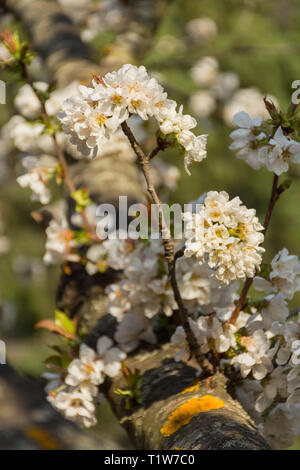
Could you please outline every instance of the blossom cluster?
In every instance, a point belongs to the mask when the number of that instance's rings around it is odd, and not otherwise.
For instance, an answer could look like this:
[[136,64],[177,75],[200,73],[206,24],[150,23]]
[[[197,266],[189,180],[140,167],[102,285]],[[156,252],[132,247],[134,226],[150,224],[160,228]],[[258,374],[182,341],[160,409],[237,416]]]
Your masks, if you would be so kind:
[[[164,259],[162,242],[158,240],[152,240],[148,243],[137,241],[132,250],[126,257],[122,275],[119,282],[111,284],[107,287],[106,292],[108,296],[107,311],[117,319],[118,323],[115,339],[124,350],[130,351],[136,348],[141,340],[151,343],[156,343],[156,337],[153,330],[158,314],[170,318],[178,307],[167,275],[167,267]],[[186,306],[190,313],[200,312],[209,312],[221,305],[231,305],[237,294],[238,285],[232,282],[230,286],[223,286],[213,275],[213,270],[206,264],[200,265],[196,260],[181,258],[177,262],[176,272],[179,288]]]
[[[236,396],[255,421],[261,432],[273,448],[284,448],[292,445],[294,437],[300,433],[299,421],[300,365],[300,313],[295,313],[291,319],[286,299],[292,298],[300,288],[300,262],[297,256],[289,254],[284,248],[272,259],[268,279],[257,276],[255,280],[255,287],[269,294],[255,304],[249,305],[239,315],[234,325],[230,321],[234,307],[230,305],[226,308],[217,308],[209,315],[201,315],[197,318],[189,318],[190,325],[203,353],[216,352],[221,354],[220,365],[226,370],[233,368],[238,370],[243,380],[240,384],[235,384]],[[171,338],[172,342],[181,346],[174,357],[180,361],[188,352],[185,332],[180,325]]]
[[78,358],[73,359],[69,365],[65,377],[62,377],[58,374],[45,374],[45,378],[51,379],[46,388],[48,394],[48,399],[51,404],[68,418],[85,427],[89,427],[94,426],[97,422],[95,415],[96,406],[95,403],[96,399],[98,404],[102,402],[104,398],[99,392],[98,388],[104,381],[106,376],[111,377],[115,377],[121,371],[121,362],[126,358],[126,354],[118,348],[113,346],[112,340],[105,336],[98,338],[96,352],[85,344],[81,344]]
[[[17,150],[21,159],[23,168],[27,171],[16,179],[21,187],[27,187],[31,189],[32,193],[32,199],[37,200],[42,204],[48,204],[52,198],[51,190],[49,184],[51,180],[55,180],[58,184],[60,181],[61,171],[57,162],[55,145],[51,136],[47,131],[45,123],[40,119],[41,111],[41,103],[32,89],[29,85],[24,85],[19,90],[15,98],[15,106],[20,113],[11,117],[9,121],[3,127],[1,131],[1,140],[6,154],[12,150]],[[78,86],[78,82],[73,82],[62,90],[56,90],[51,93],[45,103],[45,107],[50,119],[54,117],[65,99],[76,92]],[[69,141],[68,137],[64,133],[57,131],[56,138],[61,148],[73,157],[77,159],[82,157],[77,150]],[[47,82],[35,82],[34,85],[37,90],[46,92],[48,87]]]
[[[183,116],[181,111],[176,113],[176,102],[168,99],[166,94],[155,79],[149,77],[145,69],[127,65],[118,71],[106,75],[107,82],[111,81],[111,87],[93,81],[94,88],[89,88],[74,81],[64,89],[49,92],[47,82],[34,82],[35,91],[45,94],[45,109],[51,118],[62,108],[66,110],[58,113],[62,116],[63,132],[57,130],[56,139],[61,148],[72,157],[76,159],[82,158],[92,150],[94,156],[104,157],[115,151],[122,152],[125,159],[132,157],[133,153],[127,138],[120,129],[121,122],[135,111],[137,117],[141,116],[145,119],[152,116],[159,118],[159,110],[161,106],[161,119],[165,113],[186,131],[188,127],[195,127],[196,121],[187,115]],[[38,200],[43,204],[48,204],[52,198],[49,186],[50,177],[55,174],[54,164],[51,157],[56,155],[55,145],[43,121],[39,118],[41,114],[41,104],[36,94],[30,86],[26,84],[19,89],[15,99],[15,105],[21,115],[14,115],[2,129],[1,136],[7,151],[13,148],[19,151],[27,172],[16,180],[20,185],[32,189],[32,200]],[[184,133],[177,138],[182,142],[186,165],[194,159],[198,160],[206,157],[205,146],[206,137],[197,138],[190,132]],[[167,185],[174,189],[179,176],[177,168],[157,158],[152,171],[154,180],[159,184],[163,173]],[[122,77],[124,82],[122,89],[122,103],[109,104],[109,96],[105,98],[105,93],[113,92],[114,79],[122,83]],[[138,124],[131,117],[130,124],[138,134]],[[142,96],[137,90],[139,86],[142,91],[144,84],[147,88]],[[95,98],[96,93],[100,94],[102,107]],[[142,103],[133,107],[135,98]],[[121,93],[121,87],[117,86],[116,93]],[[184,126],[179,123],[183,119],[187,122]],[[71,141],[65,133],[72,133]],[[172,108],[172,116],[166,110]],[[109,117],[109,108],[114,113]],[[68,122],[67,116],[69,111],[71,115]],[[111,96],[112,101],[117,98]],[[156,101],[152,98],[154,93]]]
[[205,198],[203,204],[199,204],[201,209],[195,213],[189,212],[184,213],[185,223],[185,257],[195,256],[202,264],[207,258],[209,267],[216,268],[216,277],[223,282],[227,283],[233,280],[248,277],[253,277],[255,270],[259,268],[264,250],[260,245],[264,239],[262,232],[263,228],[255,214],[255,210],[246,208],[238,197],[231,200],[225,191],[220,192],[210,191]]
[[242,111],[235,115],[234,123],[240,128],[229,134],[233,141],[229,148],[233,150],[237,150],[237,157],[243,160],[254,169],[257,170],[264,166],[270,171],[274,173],[278,176],[288,171],[290,163],[300,163],[300,143],[296,141],[289,136],[284,134],[282,127],[278,127],[273,135],[270,136],[266,129],[262,129],[263,118],[257,117],[252,120],[246,112]]
[[[14,115],[2,129],[0,138],[2,147],[3,155],[7,155],[12,149],[17,150],[26,173],[20,175],[17,180],[21,187],[31,188],[33,200],[38,200],[42,204],[48,204],[52,198],[50,186],[50,181],[60,182],[60,170],[57,162],[55,149],[52,138],[46,131],[45,124],[38,120],[41,110],[41,104],[28,84],[20,88],[15,100],[15,105],[21,115]],[[132,160],[136,158],[127,138],[121,130],[117,130],[106,142],[102,142],[96,157],[103,159],[107,158],[113,153],[118,153],[122,159]],[[152,174],[153,180],[156,186],[164,189],[175,190],[179,176],[179,172],[177,168],[157,157],[153,163]],[[65,100],[78,92],[78,82],[73,82],[62,90],[56,90],[51,93],[45,104],[47,112],[50,117],[55,116]],[[56,134],[57,141],[62,149],[71,157],[77,160],[85,158],[70,141],[69,137],[59,130]],[[131,118],[130,123],[135,135],[140,135],[144,138],[139,121]],[[44,82],[34,82],[37,89],[46,90],[48,85]]]
[[167,98],[167,94],[155,78],[149,76],[144,66],[137,67],[130,64],[125,64],[117,71],[108,73],[104,76],[93,79],[91,88],[80,84],[78,94],[66,100],[57,116],[61,122],[63,131],[71,136],[71,143],[76,145],[82,154],[95,156],[99,145],[108,140],[120,127],[122,123],[132,115],[137,115],[143,120],[147,120],[152,117],[156,119],[163,135],[173,135],[184,154],[185,168],[189,174],[188,166],[193,161],[202,161],[206,156],[206,135],[196,136],[190,131],[197,126],[196,120],[189,115],[184,115],[182,106],[177,110],[177,103]]
[[[111,270],[118,271],[118,280],[108,285],[106,289],[107,299],[107,312],[114,316],[118,323],[115,339],[119,346],[127,352],[135,349],[142,340],[152,344],[156,343],[155,326],[160,315],[170,318],[177,307],[167,273],[167,265],[163,253],[163,245],[161,240],[151,240],[147,241],[127,239],[124,233],[117,232],[117,237],[93,244],[87,250],[85,268],[89,275],[93,275]],[[218,307],[233,305],[233,301],[237,298],[238,282],[232,282],[227,286],[220,282],[214,275],[214,270],[209,267],[207,263],[199,264],[196,259],[182,257],[177,261],[176,274],[181,294],[187,308],[191,314],[196,312],[209,313]]]

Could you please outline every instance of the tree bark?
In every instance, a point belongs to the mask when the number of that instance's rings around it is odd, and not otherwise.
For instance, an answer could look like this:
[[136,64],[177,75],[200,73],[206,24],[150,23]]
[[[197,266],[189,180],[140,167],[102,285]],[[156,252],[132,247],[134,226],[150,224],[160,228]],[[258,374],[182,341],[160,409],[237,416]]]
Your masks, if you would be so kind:
[[[176,348],[170,344],[164,344],[159,347],[142,349],[135,352],[126,360],[126,366],[133,370],[138,369],[143,377],[142,396],[142,405],[133,404],[130,410],[125,409],[124,399],[116,394],[115,390],[126,385],[122,374],[105,384],[108,398],[115,413],[126,430],[135,447],[141,449],[169,449],[178,448],[186,450],[221,449],[268,449],[268,445],[260,435],[249,417],[238,402],[232,399],[226,389],[226,379],[220,373],[195,385],[193,391],[182,392],[194,382],[197,368],[194,363],[174,362],[173,357]],[[89,52],[78,36],[75,28],[54,0],[6,0],[7,6],[16,13],[32,37],[33,45],[41,54],[52,77],[62,86],[75,79],[87,79],[90,71],[98,71],[100,67],[89,60]],[[83,268],[72,265],[72,276],[62,275],[57,300],[59,306],[79,315],[88,333],[85,341],[92,346],[100,334],[112,335],[115,327],[115,320],[109,315],[105,315],[106,307],[105,287],[116,275],[111,273],[89,277]],[[77,168],[78,183],[86,180],[92,188],[95,199],[102,202],[116,202],[118,195],[128,195],[130,200],[141,200],[143,193],[133,162],[120,161],[117,155],[111,155],[106,161],[96,160],[88,166],[81,162]],[[202,411],[186,402],[194,398],[197,405],[206,399],[206,404]],[[179,421],[170,422],[168,437],[164,431],[174,410]],[[190,419],[187,423],[186,411]]]

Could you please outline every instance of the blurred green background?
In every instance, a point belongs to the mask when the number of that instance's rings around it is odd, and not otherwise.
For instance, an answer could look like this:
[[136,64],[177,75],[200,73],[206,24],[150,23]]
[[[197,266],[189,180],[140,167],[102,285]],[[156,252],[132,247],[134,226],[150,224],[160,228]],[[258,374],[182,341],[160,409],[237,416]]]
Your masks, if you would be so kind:
[[[185,105],[185,112],[192,112],[188,105],[191,94],[202,88],[191,79],[190,69],[201,57],[212,56],[219,61],[219,70],[223,72],[234,72],[240,78],[240,88],[257,87],[263,95],[275,96],[281,109],[286,110],[290,102],[292,92],[291,83],[300,78],[300,0],[175,0],[168,2],[146,55],[141,62],[161,80],[172,98]],[[46,345],[54,342],[49,335],[34,329],[34,324],[41,319],[52,316],[59,273],[59,268],[46,268],[41,265],[45,239],[44,231],[31,219],[30,212],[40,206],[30,201],[28,192],[18,187],[14,179],[14,157],[7,163],[9,171],[0,186],[0,209],[4,225],[4,234],[10,239],[11,249],[0,257],[0,337],[7,341],[8,359],[16,368],[38,377],[43,370],[43,360],[50,352]],[[264,170],[257,172],[235,157],[234,153],[228,149],[230,142],[229,134],[233,128],[224,122],[222,115],[223,103],[219,103],[214,112],[207,117],[198,119],[198,132],[208,134],[208,158],[201,163],[192,165],[190,178],[183,172],[178,187],[171,197],[172,202],[186,203],[208,190],[226,190],[232,198],[238,194],[247,206],[256,208],[259,218],[263,221],[272,182],[272,175]],[[291,167],[292,186],[278,203],[266,241],[267,254],[264,261],[270,261],[277,252],[285,246],[293,254],[300,255],[300,187],[299,183],[300,167]],[[208,39],[197,41],[188,37],[186,27],[190,20],[203,17],[211,18],[217,26],[217,33]],[[116,40],[119,31],[109,27],[95,34],[90,42],[95,60],[100,61],[107,52],[109,44]],[[18,86],[8,85],[8,105],[1,105],[0,125],[4,125],[14,112],[13,98]],[[183,169],[182,157],[171,152],[164,154],[164,159]],[[117,435],[121,442],[125,442],[123,434],[113,425],[112,434]],[[8,18],[8,25],[22,30],[17,21]],[[299,296],[291,302],[291,308],[300,304]],[[109,411],[105,410],[105,420],[111,421]]]

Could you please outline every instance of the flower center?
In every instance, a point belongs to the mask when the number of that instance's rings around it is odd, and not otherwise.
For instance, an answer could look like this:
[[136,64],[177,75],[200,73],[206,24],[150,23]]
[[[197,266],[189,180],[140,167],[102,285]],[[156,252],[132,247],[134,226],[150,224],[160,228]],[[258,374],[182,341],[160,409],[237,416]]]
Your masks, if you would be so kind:
[[100,260],[99,260],[97,264],[98,269],[100,273],[102,273],[106,272],[107,268],[107,264],[104,259]]
[[132,99],[131,102],[132,106],[136,108],[140,106],[141,104],[141,100],[136,100]]
[[73,399],[71,403],[71,406],[75,408],[80,408],[78,407],[82,406],[82,401],[79,399]]
[[104,124],[107,119],[108,118],[104,115],[100,113],[99,113],[96,118],[96,121],[100,126]]
[[117,93],[115,93],[112,98],[112,100],[114,104],[118,104],[120,103],[122,99],[121,95],[120,95]]
[[94,369],[92,365],[90,364],[86,364],[85,367],[86,372],[89,376],[94,370]]

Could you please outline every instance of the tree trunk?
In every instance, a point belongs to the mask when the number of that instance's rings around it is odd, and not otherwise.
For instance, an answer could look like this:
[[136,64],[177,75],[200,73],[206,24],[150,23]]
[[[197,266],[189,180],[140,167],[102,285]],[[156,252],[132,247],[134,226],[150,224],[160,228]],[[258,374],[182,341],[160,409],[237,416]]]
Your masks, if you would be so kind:
[[22,375],[16,371],[8,364],[4,365],[0,365],[0,450],[55,450],[59,449],[74,450],[96,449],[101,450],[117,449],[118,447],[112,442],[91,436],[86,432],[80,429],[70,421],[66,419],[51,406],[47,401],[42,387],[34,380]]

